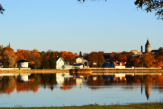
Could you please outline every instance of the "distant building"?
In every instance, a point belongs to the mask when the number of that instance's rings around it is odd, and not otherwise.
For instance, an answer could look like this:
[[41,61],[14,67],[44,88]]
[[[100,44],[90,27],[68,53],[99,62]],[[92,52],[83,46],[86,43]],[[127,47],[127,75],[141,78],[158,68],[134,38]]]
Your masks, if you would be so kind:
[[56,69],[63,69],[65,64],[65,63],[62,57],[57,57],[55,58],[56,60]]
[[141,58],[143,53],[141,52],[136,51],[138,50],[131,50],[131,52],[135,55],[131,55],[134,57]]
[[29,62],[25,60],[21,59],[23,60],[19,60],[17,63],[17,67],[24,68],[28,68]]
[[150,53],[151,51],[151,46],[148,39],[147,40],[147,41],[145,45],[145,53]]

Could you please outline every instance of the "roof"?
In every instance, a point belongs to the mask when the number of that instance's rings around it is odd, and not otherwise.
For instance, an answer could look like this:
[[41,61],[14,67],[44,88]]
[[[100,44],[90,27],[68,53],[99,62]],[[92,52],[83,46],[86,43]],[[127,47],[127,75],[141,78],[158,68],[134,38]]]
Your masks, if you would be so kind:
[[119,66],[116,61],[115,63],[114,61],[115,66]]
[[60,58],[64,61],[62,57],[56,57],[55,58],[57,62],[59,58]]
[[19,62],[30,62],[23,59],[18,61]]
[[124,62],[120,62],[121,66],[125,66]]
[[55,57],[56,61],[61,57]]
[[148,38],[146,44],[146,45],[150,45]]
[[102,67],[107,67],[111,64],[107,62],[106,62],[104,63],[103,63]]

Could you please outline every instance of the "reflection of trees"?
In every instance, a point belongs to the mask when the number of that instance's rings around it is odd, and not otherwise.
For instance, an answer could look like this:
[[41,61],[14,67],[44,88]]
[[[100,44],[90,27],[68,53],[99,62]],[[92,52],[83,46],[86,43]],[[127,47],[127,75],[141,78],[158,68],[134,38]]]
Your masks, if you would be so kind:
[[24,82],[16,81],[16,88],[17,92],[26,91],[30,91],[37,92],[39,88],[40,83],[40,79],[38,75],[36,74],[31,74],[31,76],[29,76],[30,81],[26,82]]
[[54,88],[53,84],[54,86],[56,83],[56,74],[40,74],[42,85],[43,83],[45,89],[47,85],[51,87],[50,88],[52,91]]
[[67,78],[64,82],[62,87],[59,87],[63,90],[66,90],[71,89],[73,85],[76,85],[76,78]]
[[0,92],[4,92],[3,93],[9,94],[14,91],[16,83],[15,85],[15,78],[13,77],[9,77],[5,76],[4,78],[3,76],[3,79],[0,84]]
[[[88,84],[87,82],[88,86],[104,86],[105,82],[105,81],[102,76],[90,76],[88,80]],[[91,89],[97,89],[97,87],[91,87]]]

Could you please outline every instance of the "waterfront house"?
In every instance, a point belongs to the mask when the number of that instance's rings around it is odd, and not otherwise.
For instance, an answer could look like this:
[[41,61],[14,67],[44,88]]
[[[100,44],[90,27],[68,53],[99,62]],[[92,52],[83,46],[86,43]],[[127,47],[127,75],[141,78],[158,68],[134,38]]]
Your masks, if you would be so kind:
[[113,68],[117,68],[122,69],[120,68],[125,68],[125,64],[122,62],[121,62],[118,64],[117,62],[113,62],[112,65]]
[[56,69],[63,69],[65,64],[65,63],[62,57],[57,57],[55,58],[56,60]]
[[29,64],[29,61],[23,60],[24,59],[20,60],[17,62],[17,66],[20,68],[28,68]]
[[87,60],[83,59],[83,57],[77,57],[76,59],[76,63],[74,64],[83,64],[84,65],[83,68],[89,68],[89,65]]

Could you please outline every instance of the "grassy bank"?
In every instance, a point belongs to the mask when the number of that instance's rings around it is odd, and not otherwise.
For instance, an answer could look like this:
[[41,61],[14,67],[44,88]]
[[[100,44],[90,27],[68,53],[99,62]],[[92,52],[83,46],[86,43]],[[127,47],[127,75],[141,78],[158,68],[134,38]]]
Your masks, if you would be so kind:
[[143,104],[138,104],[122,105],[106,105],[108,106],[102,105],[104,106],[97,105],[81,106],[73,106],[65,107],[67,106],[63,107],[14,107],[12,108],[8,107],[4,108],[0,108],[1,109],[163,109],[163,103],[145,103]]

